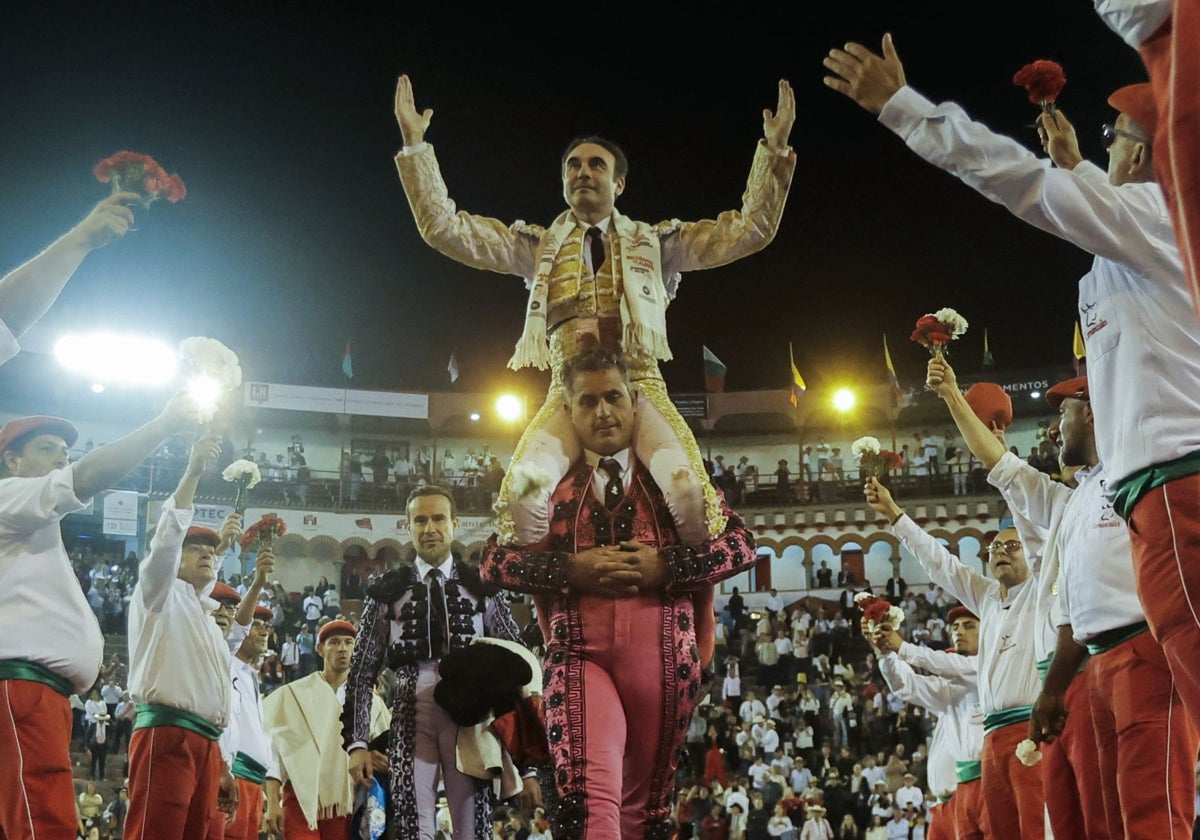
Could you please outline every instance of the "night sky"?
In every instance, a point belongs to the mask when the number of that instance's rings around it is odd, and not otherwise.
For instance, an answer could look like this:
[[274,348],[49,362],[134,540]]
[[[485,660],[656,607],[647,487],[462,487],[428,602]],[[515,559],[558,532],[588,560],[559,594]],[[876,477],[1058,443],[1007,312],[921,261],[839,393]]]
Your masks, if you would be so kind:
[[994,4],[794,4],[778,18],[765,6],[681,7],[671,16],[619,21],[608,4],[555,8],[505,3],[502,13],[426,3],[381,6],[255,2],[179,12],[92,5],[85,18],[36,3],[7,13],[0,91],[6,130],[0,149],[0,266],[12,267],[29,258],[108,193],[90,172],[96,161],[122,148],[149,153],[188,183],[188,199],[140,212],[137,231],[88,259],[44,324],[56,328],[110,327],[155,333],[174,343],[189,335],[213,335],[239,352],[248,380],[342,386],[341,360],[347,339],[353,343],[354,387],[389,390],[448,390],[447,361],[454,350],[462,373],[456,390],[544,386],[545,374],[511,374],[503,367],[521,330],[526,293],[521,279],[467,269],[432,251],[418,236],[391,159],[401,142],[391,106],[397,74],[410,74],[419,107],[436,111],[428,134],[460,210],[545,224],[563,208],[557,160],[567,139],[586,132],[607,135],[627,149],[631,168],[620,211],[640,220],[708,218],[739,205],[765,106],[774,108],[778,78],[792,81],[800,110],[791,138],[799,161],[781,231],[766,251],[730,266],[687,276],[667,318],[675,359],[662,368],[673,391],[703,390],[701,346],[708,345],[728,366],[728,390],[787,387],[787,342],[810,385],[886,381],[879,340],[886,331],[902,381],[918,382],[928,355],[907,339],[917,316],[944,306],[956,307],[972,325],[954,351],[962,374],[978,368],[985,325],[1000,368],[1069,362],[1076,284],[1090,257],[1025,225],[913,155],[870,115],[822,84],[821,60],[831,46],[858,39],[877,50],[881,33],[891,30],[911,84],[935,100],[954,99],[993,128],[1034,143],[1034,108],[1010,78],[1027,61],[1047,57],[1062,62],[1069,79],[1059,104],[1078,127],[1085,156],[1104,165],[1098,126],[1114,117],[1104,98],[1117,86],[1146,79],[1138,57],[1098,20],[1089,1],[1015,3],[1004,20]]

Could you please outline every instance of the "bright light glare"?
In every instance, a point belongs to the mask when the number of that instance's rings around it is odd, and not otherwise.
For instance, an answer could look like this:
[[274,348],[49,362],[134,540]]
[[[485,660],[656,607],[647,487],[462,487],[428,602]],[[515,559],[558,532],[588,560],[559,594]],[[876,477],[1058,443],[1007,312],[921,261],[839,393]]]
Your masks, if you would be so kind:
[[496,405],[496,409],[499,416],[504,420],[510,422],[517,420],[521,417],[523,413],[521,402],[517,396],[507,394],[498,398]]
[[1041,398],[1041,392],[1035,390],[1030,393],[1030,397],[1035,400]]
[[187,391],[199,409],[213,409],[221,395],[221,387],[219,382],[213,377],[204,374],[200,374],[190,378],[187,383]]
[[105,389],[103,384],[97,382],[92,384],[91,389],[93,392],[98,394],[103,392]]
[[161,385],[166,383],[176,374],[177,364],[175,349],[161,341],[139,336],[102,332],[83,335],[78,334],[64,336],[55,345],[55,357],[64,368],[80,373],[96,382],[144,385]]
[[835,409],[841,412],[847,412],[853,408],[856,402],[855,394],[850,389],[842,388],[835,392],[833,396],[833,405]]
[[480,420],[481,416],[478,412],[470,412],[469,419],[473,422]]

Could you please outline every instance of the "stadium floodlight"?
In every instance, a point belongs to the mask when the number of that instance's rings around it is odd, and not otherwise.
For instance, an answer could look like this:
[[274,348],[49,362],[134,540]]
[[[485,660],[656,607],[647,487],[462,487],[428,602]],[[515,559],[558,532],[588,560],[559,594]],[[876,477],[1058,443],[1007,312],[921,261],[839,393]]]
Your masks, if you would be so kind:
[[103,331],[85,334],[68,334],[59,339],[54,348],[55,357],[62,367],[81,374],[98,384],[125,384],[155,386],[167,384],[176,375],[178,366],[175,349],[163,341],[143,336]]
[[520,419],[524,413],[523,410],[522,402],[516,395],[506,394],[498,398],[496,404],[496,410],[499,416],[506,422],[513,422]]

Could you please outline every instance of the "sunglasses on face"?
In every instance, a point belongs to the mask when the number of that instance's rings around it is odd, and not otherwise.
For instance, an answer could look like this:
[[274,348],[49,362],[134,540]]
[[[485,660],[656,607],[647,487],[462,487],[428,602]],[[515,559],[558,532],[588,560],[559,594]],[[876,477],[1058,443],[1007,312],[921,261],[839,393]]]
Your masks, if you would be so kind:
[[1123,137],[1137,143],[1149,143],[1147,139],[1138,135],[1118,129],[1111,124],[1102,124],[1101,131],[1102,140],[1105,149],[1110,148],[1115,142],[1118,136]]

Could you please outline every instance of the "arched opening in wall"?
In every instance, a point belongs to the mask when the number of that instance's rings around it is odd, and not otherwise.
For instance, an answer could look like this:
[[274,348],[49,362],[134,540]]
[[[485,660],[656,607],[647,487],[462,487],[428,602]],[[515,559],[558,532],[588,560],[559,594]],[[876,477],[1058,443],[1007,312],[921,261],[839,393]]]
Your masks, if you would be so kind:
[[855,542],[846,542],[841,546],[840,555],[840,566],[846,576],[844,580],[845,585],[857,589],[866,585],[867,577],[865,571],[865,561],[863,547]]
[[382,558],[383,550],[374,558],[370,557],[365,547],[356,544],[343,547],[341,580],[343,597],[358,600],[362,599],[370,581],[385,570]]

